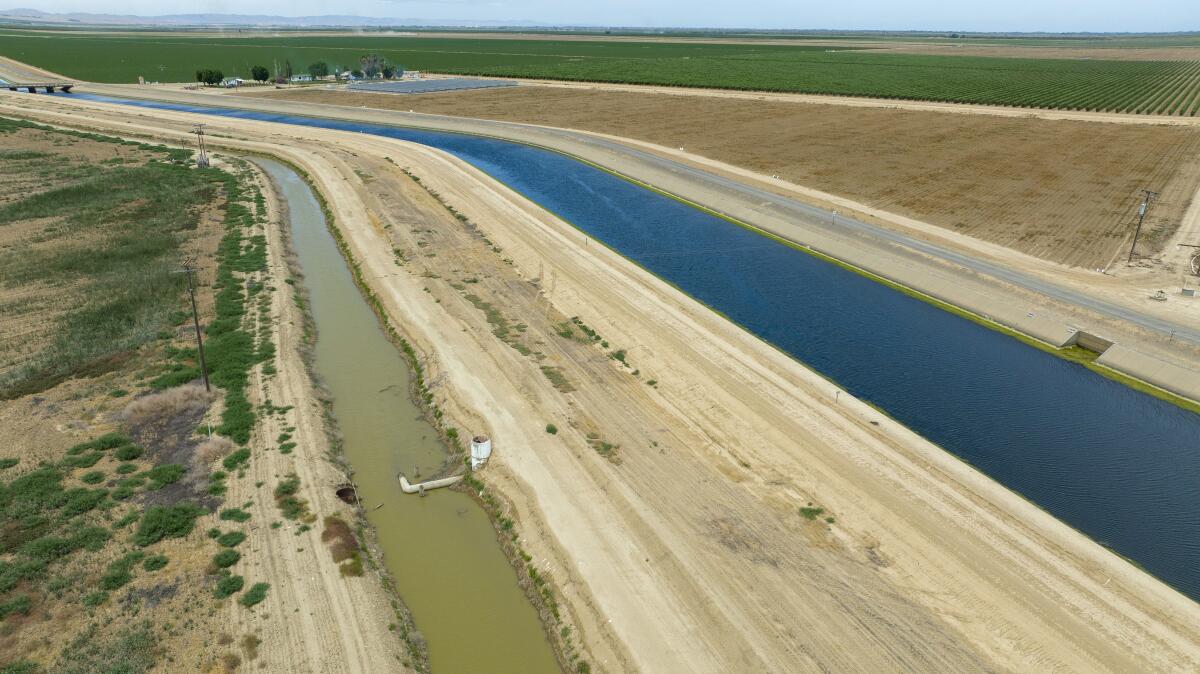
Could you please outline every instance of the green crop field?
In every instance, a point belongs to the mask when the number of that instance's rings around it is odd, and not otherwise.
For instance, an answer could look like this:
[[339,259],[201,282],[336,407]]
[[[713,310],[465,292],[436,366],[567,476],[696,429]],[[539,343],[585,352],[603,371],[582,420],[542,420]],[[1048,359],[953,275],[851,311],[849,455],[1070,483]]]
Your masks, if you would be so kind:
[[83,80],[132,83],[140,75],[151,81],[189,81],[198,68],[216,68],[228,75],[247,77],[253,64],[271,68],[288,60],[299,73],[310,63],[320,61],[352,68],[363,53],[375,52],[408,69],[457,74],[774,91],[1004,105],[1011,106],[1193,116],[1200,114],[1200,61],[1139,61],[1042,59],[902,54],[864,48],[834,49],[813,45],[733,44],[371,36],[216,37],[184,34],[167,36],[59,34],[0,29],[0,54]]

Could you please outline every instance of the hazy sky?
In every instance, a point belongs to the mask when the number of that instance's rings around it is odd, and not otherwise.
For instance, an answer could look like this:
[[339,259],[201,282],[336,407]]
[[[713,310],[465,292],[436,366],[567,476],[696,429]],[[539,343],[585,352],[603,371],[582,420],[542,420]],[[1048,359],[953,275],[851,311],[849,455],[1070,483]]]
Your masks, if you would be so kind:
[[342,1],[313,0],[0,0],[0,7],[27,7],[54,12],[82,12],[151,15],[182,13],[228,13],[296,16],[329,14],[432,19],[528,20],[559,25],[756,27],[771,28],[910,29],[989,31],[1165,31],[1200,30],[1200,0],[1147,0],[1132,3],[1124,0],[867,0],[742,0],[737,2],[706,0],[604,0],[583,3],[578,0],[361,0]]

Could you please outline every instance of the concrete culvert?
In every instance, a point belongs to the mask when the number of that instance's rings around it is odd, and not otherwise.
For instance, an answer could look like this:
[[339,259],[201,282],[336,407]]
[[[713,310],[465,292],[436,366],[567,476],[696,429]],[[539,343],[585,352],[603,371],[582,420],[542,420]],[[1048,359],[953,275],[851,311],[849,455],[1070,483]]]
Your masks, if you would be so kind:
[[337,488],[336,493],[337,497],[347,504],[356,504],[358,501],[356,490],[352,485],[344,485]]

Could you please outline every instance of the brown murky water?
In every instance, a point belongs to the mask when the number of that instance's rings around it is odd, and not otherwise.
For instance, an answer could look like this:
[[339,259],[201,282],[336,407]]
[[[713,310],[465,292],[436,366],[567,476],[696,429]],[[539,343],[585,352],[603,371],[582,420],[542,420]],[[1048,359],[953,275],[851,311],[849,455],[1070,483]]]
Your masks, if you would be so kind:
[[516,573],[501,552],[485,512],[464,494],[443,490],[421,497],[401,493],[396,475],[403,471],[412,479],[415,468],[428,477],[443,464],[445,450],[408,395],[410,374],[401,354],[388,339],[355,284],[308,186],[290,169],[273,161],[257,160],[277,182],[289,206],[293,244],[303,269],[318,333],[314,365],[333,397],[333,409],[363,502],[383,550],[384,560],[428,645],[431,668],[436,673],[531,674],[560,671],[534,610],[517,585]]

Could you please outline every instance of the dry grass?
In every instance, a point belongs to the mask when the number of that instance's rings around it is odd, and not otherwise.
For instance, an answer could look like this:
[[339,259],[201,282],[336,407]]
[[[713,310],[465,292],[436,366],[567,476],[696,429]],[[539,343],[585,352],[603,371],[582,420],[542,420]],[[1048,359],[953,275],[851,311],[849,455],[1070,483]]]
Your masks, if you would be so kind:
[[124,420],[134,426],[152,424],[184,412],[198,412],[207,408],[214,397],[199,384],[189,384],[148,394],[137,399],[128,404],[123,413]]
[[235,446],[233,442],[222,436],[213,436],[199,443],[196,450],[196,455],[203,465],[207,466],[212,464],[230,454]]
[[339,568],[343,576],[361,576],[363,572],[360,549],[356,536],[347,523],[339,517],[330,515],[324,519],[324,529],[321,535],[321,540],[328,545],[334,562],[340,565]]
[[1085,268],[1103,267],[1127,243],[1142,186],[1161,192],[1144,230],[1147,249],[1162,245],[1176,228],[1200,181],[1200,129],[1001,117],[724,98],[523,86],[481,91],[404,96],[311,90],[262,93],[262,97],[504,120],[587,130],[642,140],[708,157],[854,200],[1047,259]]

